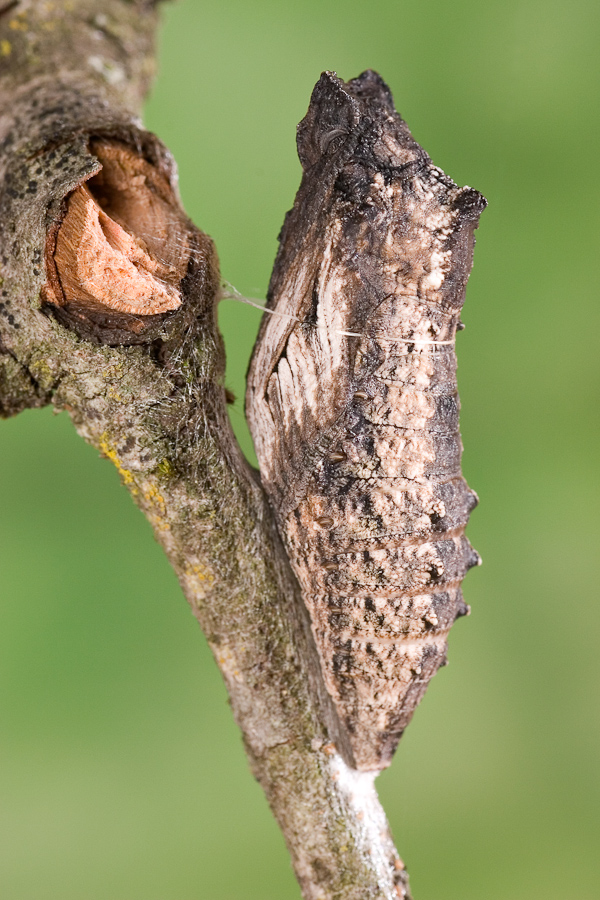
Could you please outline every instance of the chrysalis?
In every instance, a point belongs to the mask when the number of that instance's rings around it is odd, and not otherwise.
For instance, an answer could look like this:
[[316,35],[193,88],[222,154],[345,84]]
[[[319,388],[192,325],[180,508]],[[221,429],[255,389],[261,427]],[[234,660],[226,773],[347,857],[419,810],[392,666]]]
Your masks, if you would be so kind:
[[388,765],[400,737],[433,674],[445,662],[448,630],[456,618],[468,612],[460,590],[461,579],[479,558],[462,533],[477,499],[461,476],[454,343],[472,260],[474,231],[486,201],[476,190],[458,187],[427,157],[395,110],[389,89],[375,72],[368,71],[348,83],[326,72],[315,87],[308,112],[298,129],[298,149],[304,175],[292,210],[285,219],[267,303],[281,315],[265,316],[249,372],[247,411],[265,486],[310,616],[325,682],[349,745],[349,763],[362,770],[378,770]]

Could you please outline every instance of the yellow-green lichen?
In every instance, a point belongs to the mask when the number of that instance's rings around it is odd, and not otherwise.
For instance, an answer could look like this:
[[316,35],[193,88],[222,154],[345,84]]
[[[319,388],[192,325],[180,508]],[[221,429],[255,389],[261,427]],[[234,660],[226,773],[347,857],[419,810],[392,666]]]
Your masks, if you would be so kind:
[[156,486],[150,482],[146,482],[142,488],[141,492],[142,496],[147,503],[155,507],[155,512],[162,516],[166,515],[166,506],[164,498]]
[[213,585],[215,580],[214,575],[208,567],[199,563],[192,564],[188,563],[185,568],[185,576],[207,584],[211,587]]
[[52,389],[56,382],[56,371],[48,362],[47,353],[44,347],[40,347],[40,351],[36,358],[32,359],[29,365],[29,371],[42,390],[47,391]]
[[99,448],[102,454],[114,464],[122,479],[124,484],[130,486],[130,490],[134,494],[138,492],[133,475],[130,470],[126,469],[122,464],[114,447],[108,439],[108,435],[105,431],[101,436],[99,442]]
[[169,459],[165,458],[157,465],[156,470],[158,474],[167,478],[173,478],[175,475],[175,470],[172,464]]

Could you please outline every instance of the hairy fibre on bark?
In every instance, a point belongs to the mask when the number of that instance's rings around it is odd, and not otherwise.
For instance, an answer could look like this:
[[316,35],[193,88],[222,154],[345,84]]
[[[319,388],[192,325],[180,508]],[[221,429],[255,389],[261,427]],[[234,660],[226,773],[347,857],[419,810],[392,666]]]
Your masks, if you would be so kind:
[[[285,836],[304,897],[308,900],[391,900],[408,896],[407,877],[395,850],[370,776],[353,772],[337,754],[322,723],[327,702],[306,614],[263,492],[231,436],[223,384],[224,352],[214,316],[219,287],[218,261],[211,240],[189,222],[178,203],[174,162],[159,140],[141,128],[137,117],[154,68],[155,4],[138,0],[107,0],[99,11],[93,0],[38,3],[24,0],[0,8],[0,274],[0,410],[4,416],[46,404],[68,411],[78,432],[115,465],[125,485],[151,524],[208,639],[226,683],[251,764]],[[152,242],[156,222],[176,232],[185,249],[183,265]],[[123,284],[132,290],[123,302]]]

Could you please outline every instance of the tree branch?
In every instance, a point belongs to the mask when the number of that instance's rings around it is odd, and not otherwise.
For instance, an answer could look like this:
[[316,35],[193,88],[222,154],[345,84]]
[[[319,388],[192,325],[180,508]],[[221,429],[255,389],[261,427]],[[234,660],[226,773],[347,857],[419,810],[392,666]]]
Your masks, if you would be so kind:
[[[328,900],[408,897],[407,877],[395,850],[369,774],[351,770],[337,752],[323,723],[333,720],[304,606],[260,484],[233,441],[225,406],[223,346],[214,321],[219,289],[218,265],[212,242],[186,219],[177,200],[173,160],[159,141],[140,128],[137,116],[153,70],[154,2],[107,0],[99,14],[93,0],[63,2],[6,4],[0,12],[0,244],[2,255],[0,322],[0,408],[5,416],[49,403],[68,411],[79,433],[114,463],[136,503],[147,516],[208,639],[224,677],[251,764],[285,836],[305,899]],[[150,213],[158,225],[175,221],[187,261],[184,274],[151,242],[145,217],[150,198],[117,210],[111,200],[110,154],[130,161],[121,167],[133,190],[148,188],[164,204]],[[117,272],[134,287],[123,305],[114,286]],[[83,264],[106,274],[105,283],[97,275],[74,285]],[[167,285],[179,301],[151,307]]]

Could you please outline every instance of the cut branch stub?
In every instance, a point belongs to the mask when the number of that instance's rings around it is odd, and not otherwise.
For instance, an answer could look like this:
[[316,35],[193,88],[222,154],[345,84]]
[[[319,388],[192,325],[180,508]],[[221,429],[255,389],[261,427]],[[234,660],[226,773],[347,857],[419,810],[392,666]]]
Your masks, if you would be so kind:
[[103,343],[133,343],[151,341],[160,325],[182,306],[181,284],[192,260],[212,251],[212,241],[194,228],[182,211],[167,178],[137,151],[122,143],[98,139],[91,142],[90,151],[98,160],[98,171],[74,190],[65,200],[63,218],[50,229],[46,249],[47,282],[43,291],[44,300],[61,322],[88,338],[92,337]]

